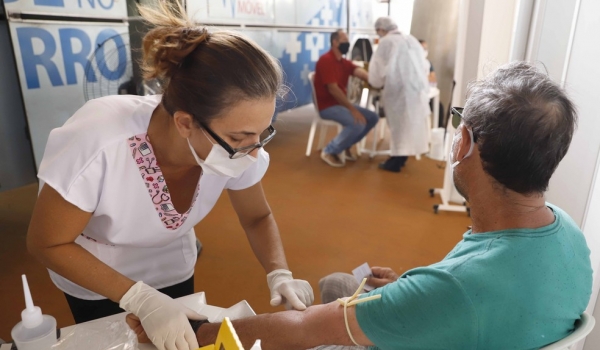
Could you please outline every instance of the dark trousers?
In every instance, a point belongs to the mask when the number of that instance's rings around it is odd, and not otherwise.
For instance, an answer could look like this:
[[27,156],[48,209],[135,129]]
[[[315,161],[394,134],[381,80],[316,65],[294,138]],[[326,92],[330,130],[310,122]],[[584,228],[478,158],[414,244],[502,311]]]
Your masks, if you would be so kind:
[[[65,295],[75,321],[77,324],[120,313],[125,312],[125,310],[121,309],[118,303],[114,302],[109,299],[95,300],[86,300],[77,298],[65,293]],[[172,298],[176,298],[195,293],[194,292],[194,275],[191,278],[178,284],[160,289],[158,290]]]

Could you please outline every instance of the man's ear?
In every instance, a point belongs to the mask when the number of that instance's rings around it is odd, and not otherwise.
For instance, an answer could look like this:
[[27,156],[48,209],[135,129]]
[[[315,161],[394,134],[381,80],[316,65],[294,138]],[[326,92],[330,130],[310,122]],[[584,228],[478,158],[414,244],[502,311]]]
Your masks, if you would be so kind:
[[459,131],[461,135],[460,143],[459,141],[457,147],[456,159],[457,161],[461,161],[464,159],[468,152],[470,148],[472,140],[471,140],[467,127],[463,124],[462,123],[459,127]]
[[186,139],[190,137],[193,128],[197,128],[194,121],[193,116],[188,113],[182,111],[178,111],[174,113],[173,117],[175,125],[181,137]]

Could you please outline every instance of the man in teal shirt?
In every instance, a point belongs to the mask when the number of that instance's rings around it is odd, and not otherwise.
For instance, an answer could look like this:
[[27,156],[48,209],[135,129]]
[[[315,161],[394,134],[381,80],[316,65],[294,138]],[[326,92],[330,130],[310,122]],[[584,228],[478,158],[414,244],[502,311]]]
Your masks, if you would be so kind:
[[[378,288],[363,296],[381,295],[380,299],[368,301],[346,309],[337,302],[311,307],[304,311],[290,311],[264,315],[232,322],[245,347],[249,348],[255,339],[262,339],[262,349],[288,350],[309,348],[325,344],[338,344],[319,348],[346,349],[372,346],[381,349],[536,349],[568,336],[588,304],[592,286],[592,272],[587,245],[583,234],[569,216],[559,208],[545,202],[544,194],[552,174],[568,150],[576,124],[575,109],[563,90],[546,75],[526,63],[518,62],[503,66],[483,80],[471,85],[465,108],[453,110],[453,124],[456,128],[451,153],[454,182],[458,191],[469,201],[473,226],[454,249],[439,263],[410,270],[399,277],[390,269],[374,267],[370,284]],[[213,343],[218,329],[217,324],[204,324],[196,332],[200,345]],[[351,295],[339,282],[345,278],[335,274],[321,281],[321,289],[338,289],[344,297]]]
[[[592,271],[590,267],[589,252],[582,234],[567,214],[555,206],[548,205],[542,209],[553,213],[552,223],[539,228],[521,228],[497,230],[473,231],[481,227],[474,224],[473,229],[464,234],[463,240],[440,262],[427,267],[417,268],[404,273],[400,279],[370,293],[383,295],[381,300],[356,305],[356,315],[359,326],[368,339],[382,349],[535,349],[563,338],[573,330],[574,323],[585,309],[591,293]],[[375,269],[379,277],[381,269]],[[328,278],[340,279],[340,275]]]
[[[564,338],[573,330],[575,322],[586,308],[591,294],[592,274],[588,248],[582,232],[564,211],[545,202],[544,195],[552,174],[568,149],[576,120],[574,108],[562,90],[545,75],[523,63],[514,63],[499,69],[486,79],[471,86],[465,109],[453,109],[453,123],[456,129],[451,154],[454,181],[459,192],[470,202],[473,228],[465,233],[462,241],[439,263],[405,272],[397,281],[390,269],[375,269],[371,284],[382,286],[367,295],[380,294],[382,299],[356,305],[356,320],[365,338],[382,349],[535,349]],[[322,281],[322,285],[331,285],[336,275]]]

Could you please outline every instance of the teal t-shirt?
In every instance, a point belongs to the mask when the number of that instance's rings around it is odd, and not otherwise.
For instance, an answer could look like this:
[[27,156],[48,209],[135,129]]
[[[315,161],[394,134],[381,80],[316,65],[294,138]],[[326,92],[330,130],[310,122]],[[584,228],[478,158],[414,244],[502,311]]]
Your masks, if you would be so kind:
[[575,322],[587,307],[592,287],[592,272],[588,248],[583,234],[569,216],[559,208],[548,204],[555,214],[555,222],[548,226],[536,229],[516,229],[476,234],[466,231],[461,242],[439,263],[407,271],[395,282],[367,294],[381,294],[381,299],[356,305],[357,320],[365,335],[381,350],[398,349],[535,349],[563,338],[573,330]]

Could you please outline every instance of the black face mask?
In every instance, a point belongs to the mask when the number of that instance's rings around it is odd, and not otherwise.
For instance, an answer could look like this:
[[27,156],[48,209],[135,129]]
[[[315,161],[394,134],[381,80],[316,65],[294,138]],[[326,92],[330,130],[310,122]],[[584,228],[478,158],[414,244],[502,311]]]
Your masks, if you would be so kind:
[[350,46],[350,43],[348,42],[344,42],[346,43],[341,43],[338,45],[338,49],[342,54],[346,54],[349,50]]

